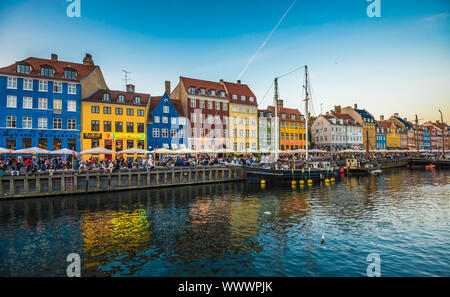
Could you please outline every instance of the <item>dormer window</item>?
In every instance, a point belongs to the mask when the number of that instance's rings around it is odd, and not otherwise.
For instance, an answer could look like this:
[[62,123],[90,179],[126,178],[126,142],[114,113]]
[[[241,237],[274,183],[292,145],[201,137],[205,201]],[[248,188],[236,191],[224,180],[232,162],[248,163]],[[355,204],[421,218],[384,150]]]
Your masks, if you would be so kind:
[[241,101],[245,101],[246,99],[246,97],[245,96],[241,96]]
[[249,101],[252,102],[254,102],[254,97],[249,97]]
[[237,100],[237,95],[233,94],[232,97],[232,99]]
[[204,88],[200,88],[198,92],[200,93],[198,94],[205,95],[206,94],[206,90]]
[[110,102],[111,100],[110,94],[106,93],[104,93],[102,99],[102,100],[106,102]]
[[42,65],[40,74],[43,76],[53,76],[53,69],[51,67],[47,66],[43,66]]
[[139,96],[135,96],[133,100],[133,103],[136,104],[141,104],[141,97]]
[[295,115],[291,115],[291,120],[295,120]]
[[65,69],[64,72],[64,78],[71,79],[76,79],[77,73],[75,70],[71,69]]
[[124,95],[120,94],[119,94],[117,98],[117,102],[122,103],[126,102],[125,101],[125,99]]
[[220,97],[225,97],[225,92],[223,91],[219,91],[218,93]]
[[195,87],[190,87],[189,89],[189,93],[195,95]]
[[209,95],[212,96],[216,96],[216,93],[214,89],[210,89],[212,90],[209,90]]
[[23,73],[28,74],[30,73],[30,67],[29,65],[21,64],[17,64],[17,70],[15,70],[19,73]]

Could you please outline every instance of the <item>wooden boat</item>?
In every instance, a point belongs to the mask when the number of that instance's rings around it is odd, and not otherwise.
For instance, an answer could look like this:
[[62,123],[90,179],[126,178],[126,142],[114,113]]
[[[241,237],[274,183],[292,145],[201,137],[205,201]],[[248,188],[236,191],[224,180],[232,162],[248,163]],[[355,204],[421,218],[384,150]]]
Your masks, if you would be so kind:
[[381,166],[370,162],[363,162],[360,160],[355,158],[353,159],[346,159],[346,166],[345,168],[347,175],[352,176],[357,175],[378,174],[382,172],[380,168],[381,168]]

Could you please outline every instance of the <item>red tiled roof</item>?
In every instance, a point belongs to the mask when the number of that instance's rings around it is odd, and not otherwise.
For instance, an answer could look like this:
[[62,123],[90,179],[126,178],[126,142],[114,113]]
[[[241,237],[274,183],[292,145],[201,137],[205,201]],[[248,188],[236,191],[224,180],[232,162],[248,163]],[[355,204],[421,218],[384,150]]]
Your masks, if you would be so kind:
[[[227,95],[226,91],[223,85],[217,82],[208,81],[204,80],[190,78],[182,77],[180,75],[180,81],[182,82],[188,93],[189,95],[189,88],[194,86],[197,92],[199,88],[205,88],[205,92],[206,91],[204,95],[196,93],[196,95],[200,96],[213,97],[223,99],[229,99]],[[208,95],[208,91],[212,89],[215,90],[215,96]],[[218,94],[220,90],[225,92],[225,97],[222,97]]]
[[[225,87],[228,94],[230,100],[233,102],[244,104],[257,106],[257,102],[256,97],[249,87],[245,84],[241,84],[228,82],[224,82],[223,84]],[[241,96],[245,96],[245,101],[241,100]],[[233,99],[233,95],[237,95],[237,99]],[[250,102],[250,97],[253,97],[253,102]]]
[[[304,120],[302,121],[300,120],[301,114],[299,110],[297,109],[281,107],[281,108],[278,109],[279,113],[278,116],[280,117],[281,114],[291,115],[295,115],[299,119],[295,121],[304,122]],[[275,112],[275,110],[273,106],[268,106],[267,109],[269,111]],[[289,120],[291,120],[290,118]]]
[[[150,100],[149,110],[148,115],[148,122],[151,123],[152,123],[152,117],[151,112],[157,107],[160,102],[162,98],[162,96],[155,96],[157,97],[152,96]],[[175,108],[179,114],[180,117],[184,117],[184,114],[183,110],[181,100],[174,99],[170,99]]]
[[[69,62],[61,61],[55,61],[51,60],[32,57],[26,59],[6,67],[0,68],[0,73],[5,74],[12,74],[16,75],[33,77],[37,78],[54,79],[59,79],[63,80],[74,81],[73,79],[69,79],[64,77],[64,69],[69,68],[73,69],[77,71],[77,76],[75,81],[81,81],[94,71],[98,66],[92,65],[86,65],[78,63]],[[17,73],[17,63],[24,63],[30,65],[32,69],[29,74],[23,73]],[[43,76],[40,74],[41,66],[45,65],[50,66],[55,70],[54,76]]]
[[[100,89],[88,97],[82,99],[82,102],[86,102],[105,103],[121,105],[126,105],[140,107],[146,108],[149,101],[151,95],[148,94],[131,92],[119,91],[115,91],[103,89]],[[107,102],[103,101],[103,93],[108,93],[111,97],[111,101]],[[134,104],[133,100],[135,96],[141,96],[141,104]],[[124,95],[124,102],[118,102],[117,99],[118,95]]]

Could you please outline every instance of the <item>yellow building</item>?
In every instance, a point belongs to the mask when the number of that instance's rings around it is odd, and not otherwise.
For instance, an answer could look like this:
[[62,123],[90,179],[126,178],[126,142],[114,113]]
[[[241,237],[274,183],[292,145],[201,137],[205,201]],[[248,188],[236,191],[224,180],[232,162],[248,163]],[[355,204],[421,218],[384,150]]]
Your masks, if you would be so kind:
[[[81,144],[82,150],[86,150],[97,147],[100,147],[119,152],[126,149],[133,148],[147,149],[147,122],[148,106],[150,99],[150,95],[146,94],[134,93],[134,85],[127,85],[127,92],[106,90],[106,89],[97,90],[94,94],[86,98],[82,99],[81,120]],[[83,155],[84,161],[92,156],[90,155]],[[112,155],[106,155],[104,159],[111,159]],[[100,157],[97,155],[91,157]]]
[[367,143],[369,143],[369,149],[376,149],[376,120],[367,110],[363,109],[359,109],[356,103],[353,108],[349,106],[344,108],[340,111],[345,114],[349,114],[357,122],[363,127],[363,144],[365,150],[367,147]]
[[246,84],[241,84],[240,80],[235,83],[226,82],[220,81],[225,88],[230,100],[229,107],[229,140],[230,148],[235,152],[247,152],[257,150],[258,146],[258,129],[257,122],[258,118],[257,111],[257,100],[255,95]]
[[[280,145],[279,147],[281,151],[303,149],[305,149],[306,145],[306,137],[305,122],[299,110],[296,109],[286,108],[283,107],[283,101],[279,99],[279,106],[278,115],[280,123],[279,127],[280,131],[279,139]],[[273,106],[269,106],[268,110],[274,113],[275,111]]]
[[395,123],[388,121],[384,121],[384,118],[380,118],[383,120],[379,121],[379,122],[385,130],[386,132],[386,148],[389,149],[400,149],[401,147],[401,136],[400,127],[395,124]]

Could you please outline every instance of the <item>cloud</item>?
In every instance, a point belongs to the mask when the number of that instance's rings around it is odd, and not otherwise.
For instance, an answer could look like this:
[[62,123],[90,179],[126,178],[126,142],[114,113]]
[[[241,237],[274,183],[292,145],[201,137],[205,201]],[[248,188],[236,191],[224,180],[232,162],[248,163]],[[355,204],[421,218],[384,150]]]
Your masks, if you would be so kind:
[[433,22],[443,20],[449,17],[450,14],[447,12],[442,13],[429,16],[424,19],[429,22]]

